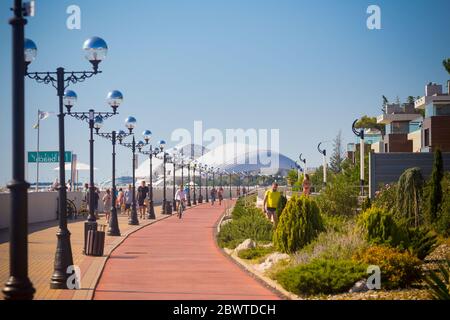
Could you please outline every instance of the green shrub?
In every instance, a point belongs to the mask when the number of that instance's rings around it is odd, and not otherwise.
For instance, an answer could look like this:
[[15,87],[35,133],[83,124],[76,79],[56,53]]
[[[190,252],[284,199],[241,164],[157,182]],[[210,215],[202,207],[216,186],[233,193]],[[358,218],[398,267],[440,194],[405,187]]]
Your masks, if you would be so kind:
[[366,268],[363,264],[350,260],[338,260],[316,259],[305,265],[301,265],[283,270],[274,277],[285,289],[298,295],[331,294],[346,292],[359,280],[363,278],[365,274]]
[[393,184],[389,185],[389,184],[381,188],[376,194],[376,196],[371,206],[375,206],[382,209],[390,211],[390,210],[395,209],[394,204],[396,203],[397,189],[397,184]]
[[332,231],[339,232],[345,232],[349,229],[347,227],[353,220],[346,217],[345,216],[333,215],[322,214],[322,215],[324,226],[327,231],[328,232]]
[[367,210],[360,216],[359,221],[366,232],[366,240],[373,244],[386,244],[395,247],[401,246],[404,247],[407,241],[407,236],[403,228],[399,227],[394,218],[393,214],[385,210],[375,207]]
[[359,190],[349,183],[344,175],[337,175],[322,191],[322,192],[317,198],[317,202],[322,212],[329,215],[344,215],[349,216],[354,215],[358,207],[358,196]]
[[450,172],[446,172],[442,181],[443,198],[438,213],[437,220],[434,225],[437,232],[446,237],[450,237]]
[[233,249],[244,240],[249,239],[256,241],[271,241],[273,234],[273,224],[266,218],[261,210],[253,207],[254,208],[247,208],[245,213],[239,219],[233,220],[222,227],[217,237],[219,246]]
[[408,240],[407,245],[409,251],[421,260],[423,260],[433,251],[437,244],[437,236],[428,229],[426,228],[408,228]]
[[279,201],[277,209],[277,214],[278,218],[282,216],[281,215],[287,203],[287,198],[286,196],[282,194]]
[[444,262],[439,263],[437,271],[430,271],[428,275],[424,279],[428,287],[428,289],[434,300],[450,300],[450,258],[448,257]]
[[257,247],[255,248],[247,249],[239,251],[238,256],[242,259],[251,260],[261,258],[275,251],[273,247]]
[[323,223],[318,206],[317,206],[316,202],[309,197],[301,196],[293,196],[288,202],[278,223],[277,228],[274,234],[274,244],[276,248],[282,252],[291,253],[303,247],[312,241],[320,232],[324,230]]
[[443,196],[442,186],[441,184],[444,174],[442,155],[441,150],[437,149],[434,155],[433,168],[431,178],[429,184],[429,196],[427,200],[427,218],[430,225],[436,222],[438,216],[439,208],[441,204]]
[[428,229],[424,227],[418,228],[408,228],[405,222],[396,221],[393,214],[382,209],[374,207],[365,211],[360,217],[360,222],[366,232],[366,238],[370,243],[378,245],[388,245],[401,250],[407,250],[413,254],[422,261],[435,248],[437,241],[437,237]]
[[400,176],[398,184],[396,200],[396,208],[400,217],[406,219],[409,226],[417,227],[423,222],[423,218],[421,214],[421,209],[423,193],[423,185],[424,183],[420,168],[409,168]]
[[232,217],[235,221],[236,220],[240,218],[244,215],[246,214],[248,208],[254,208],[256,204],[256,196],[251,195],[253,196],[250,196],[242,197],[237,200],[232,212]]
[[369,265],[375,265],[380,267],[381,273],[382,288],[389,289],[406,288],[421,278],[421,273],[420,268],[421,262],[409,252],[401,252],[400,250],[384,246],[375,246],[359,252],[354,256],[354,260]]
[[371,208],[372,206],[371,200],[370,197],[366,197],[362,203],[361,208],[362,211],[365,211]]
[[368,243],[365,239],[361,228],[356,227],[353,222],[348,222],[345,226],[340,227],[339,231],[327,227],[327,232],[323,232],[318,235],[318,237],[309,244],[295,253],[294,258],[297,264],[305,264],[310,262],[315,259],[320,258],[338,260],[348,260],[352,258],[355,252],[368,247]]

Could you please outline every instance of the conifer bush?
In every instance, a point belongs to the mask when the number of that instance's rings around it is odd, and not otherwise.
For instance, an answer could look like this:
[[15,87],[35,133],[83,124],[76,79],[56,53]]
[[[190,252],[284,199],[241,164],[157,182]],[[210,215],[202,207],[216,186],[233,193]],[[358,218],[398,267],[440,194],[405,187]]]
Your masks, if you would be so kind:
[[316,259],[309,263],[287,268],[279,272],[275,275],[275,279],[287,290],[296,294],[301,295],[328,294],[333,294],[347,292],[357,281],[362,279],[366,274],[366,266],[362,263],[356,261],[348,260]]
[[410,226],[418,227],[423,222],[421,209],[423,194],[423,187],[424,181],[421,173],[420,168],[410,168],[403,173],[399,179],[396,200],[396,208],[400,217],[406,219]]
[[288,202],[280,218],[274,234],[274,244],[277,249],[278,250],[285,253],[292,253],[310,243],[324,229],[323,221],[318,207],[315,201],[309,197],[301,196],[293,196]]
[[395,247],[404,245],[406,239],[406,235],[404,231],[396,222],[392,213],[383,209],[373,207],[363,212],[359,221],[365,230],[366,232],[366,240],[373,244],[386,244]]
[[282,216],[281,215],[287,203],[287,197],[285,195],[281,195],[278,205],[277,210],[277,214],[278,218]]

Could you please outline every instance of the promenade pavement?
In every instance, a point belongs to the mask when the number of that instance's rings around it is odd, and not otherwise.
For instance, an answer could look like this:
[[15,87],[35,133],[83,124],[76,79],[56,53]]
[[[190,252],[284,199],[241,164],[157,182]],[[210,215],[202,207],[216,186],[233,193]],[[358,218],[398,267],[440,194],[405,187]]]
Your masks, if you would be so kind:
[[214,234],[217,224],[227,205],[231,202],[220,206],[216,203],[214,207],[209,204],[200,205],[187,211],[181,220],[174,216],[139,230],[131,235],[119,246],[112,253],[106,264],[94,294],[94,299],[101,300],[119,299],[124,300],[191,300],[195,299],[226,300],[245,300],[280,299],[277,295],[233,262],[217,247]]

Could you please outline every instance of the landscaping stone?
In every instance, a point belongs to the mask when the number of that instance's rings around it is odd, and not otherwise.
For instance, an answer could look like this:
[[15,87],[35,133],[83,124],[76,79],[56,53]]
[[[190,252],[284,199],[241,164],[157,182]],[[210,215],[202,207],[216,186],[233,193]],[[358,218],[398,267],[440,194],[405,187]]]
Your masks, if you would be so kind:
[[361,280],[357,282],[356,282],[354,286],[350,289],[349,293],[361,293],[369,291],[369,288],[367,287],[366,280]]
[[246,240],[241,243],[241,244],[236,247],[235,252],[236,254],[240,251],[248,249],[251,249],[256,247],[256,242],[250,239],[246,239]]
[[280,261],[285,260],[289,260],[290,256],[287,254],[280,253],[276,252],[269,255],[264,262],[260,264],[255,267],[258,271],[263,272],[267,271],[277,263]]

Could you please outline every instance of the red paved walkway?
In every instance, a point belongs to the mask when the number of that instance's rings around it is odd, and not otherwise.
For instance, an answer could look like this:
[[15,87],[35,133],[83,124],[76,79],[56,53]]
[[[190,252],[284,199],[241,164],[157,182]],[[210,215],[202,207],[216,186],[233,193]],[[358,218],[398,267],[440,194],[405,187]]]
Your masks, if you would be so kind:
[[253,278],[224,256],[216,246],[213,234],[214,227],[223,212],[224,207],[215,206],[213,209],[209,203],[186,211],[182,221],[175,216],[142,229],[133,234],[113,252],[105,267],[103,274],[96,289],[94,299],[105,299],[192,300],[196,299],[237,300],[278,299],[276,295]]

